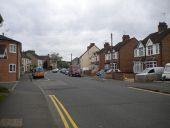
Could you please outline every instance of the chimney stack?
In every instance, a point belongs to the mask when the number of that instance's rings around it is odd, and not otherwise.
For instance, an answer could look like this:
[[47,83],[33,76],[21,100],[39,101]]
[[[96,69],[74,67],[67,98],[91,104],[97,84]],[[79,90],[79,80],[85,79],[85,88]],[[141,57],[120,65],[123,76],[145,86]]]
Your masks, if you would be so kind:
[[164,22],[159,22],[158,28],[158,32],[161,32],[167,30],[168,27],[166,23]]
[[89,43],[91,44],[87,47],[87,51],[88,50],[96,44],[94,43]]
[[105,42],[104,47],[105,48],[110,46],[109,42]]
[[128,35],[123,35],[122,40],[124,42],[130,39],[130,36]]

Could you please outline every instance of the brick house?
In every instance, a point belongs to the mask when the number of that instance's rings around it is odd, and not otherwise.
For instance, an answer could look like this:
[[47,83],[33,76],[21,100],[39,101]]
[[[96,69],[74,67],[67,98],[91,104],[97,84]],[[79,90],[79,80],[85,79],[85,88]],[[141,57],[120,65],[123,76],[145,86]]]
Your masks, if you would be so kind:
[[160,22],[158,26],[158,32],[153,33],[149,34],[146,38],[139,42],[137,46],[134,50],[134,64],[133,69],[134,73],[138,73],[142,72],[145,68],[154,67],[164,67],[166,63],[170,63],[170,29],[165,22]]
[[[112,49],[111,47],[106,51],[105,56],[105,64],[108,64],[109,67],[111,67],[111,65],[113,65],[113,70],[116,71],[120,71],[124,73],[132,73],[133,71],[133,51],[136,46],[138,41],[137,42],[136,38],[132,38],[130,39],[129,35],[123,35],[122,40],[122,42],[117,43]],[[111,59],[111,50],[113,50],[112,53],[113,60],[113,64],[112,64]]]
[[0,35],[0,82],[7,82],[16,81],[20,79],[20,73],[21,71],[20,72],[21,66],[21,51],[22,45],[21,43],[17,41],[7,37],[3,35]]
[[47,56],[38,56],[38,67],[44,68],[45,69],[49,69],[50,67],[50,59],[49,55],[45,55]]

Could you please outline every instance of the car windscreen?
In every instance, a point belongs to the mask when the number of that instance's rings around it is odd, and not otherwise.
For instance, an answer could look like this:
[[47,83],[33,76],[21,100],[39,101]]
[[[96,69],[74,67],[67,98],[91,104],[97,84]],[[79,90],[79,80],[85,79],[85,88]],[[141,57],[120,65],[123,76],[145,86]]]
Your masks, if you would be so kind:
[[39,72],[43,72],[43,69],[41,68],[36,68],[36,71]]
[[165,68],[165,72],[166,71],[170,72],[170,66],[166,66]]

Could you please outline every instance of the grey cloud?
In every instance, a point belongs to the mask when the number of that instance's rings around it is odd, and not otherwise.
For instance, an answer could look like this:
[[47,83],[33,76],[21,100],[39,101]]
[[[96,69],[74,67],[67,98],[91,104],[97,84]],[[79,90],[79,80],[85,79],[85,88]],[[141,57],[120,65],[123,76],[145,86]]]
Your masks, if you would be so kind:
[[[9,29],[8,35],[13,38],[23,42],[23,50],[31,49],[35,49],[40,54],[47,54],[54,51],[62,53],[66,60],[69,56],[63,53],[69,54],[72,52],[74,56],[80,56],[84,51],[89,43],[94,42],[101,48],[103,46],[103,42],[110,41],[110,33],[112,32],[114,35],[114,43],[121,41],[121,38],[124,33],[128,34],[132,37],[136,37],[138,39],[142,39],[150,33],[156,31],[157,31],[157,26],[159,22],[165,20],[169,26],[170,24],[170,10],[169,6],[170,4],[169,0],[137,0],[139,1],[133,0],[82,0],[61,0],[63,1],[57,0],[13,0],[11,1],[1,0],[0,11],[4,19],[4,27],[0,28],[0,32],[4,31],[5,29]],[[166,12],[166,18],[163,17],[162,12]]]

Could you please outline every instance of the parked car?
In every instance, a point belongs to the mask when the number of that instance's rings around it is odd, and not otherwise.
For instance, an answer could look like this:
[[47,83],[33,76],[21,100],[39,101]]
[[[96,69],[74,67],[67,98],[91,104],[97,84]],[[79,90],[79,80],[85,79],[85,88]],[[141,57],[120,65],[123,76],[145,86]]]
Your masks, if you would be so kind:
[[32,73],[32,75],[34,79],[37,78],[44,78],[44,72],[43,68],[42,68],[36,67],[38,68],[33,68]]
[[60,69],[56,68],[52,70],[53,73],[57,73],[59,70]]
[[167,63],[165,66],[162,76],[162,80],[165,80],[170,79],[170,63]]
[[148,81],[160,80],[164,69],[164,67],[155,67],[151,68],[147,68],[141,73],[135,75],[135,81],[143,82]]

